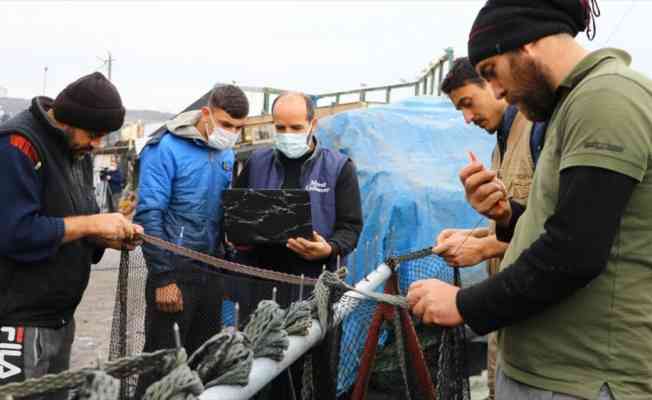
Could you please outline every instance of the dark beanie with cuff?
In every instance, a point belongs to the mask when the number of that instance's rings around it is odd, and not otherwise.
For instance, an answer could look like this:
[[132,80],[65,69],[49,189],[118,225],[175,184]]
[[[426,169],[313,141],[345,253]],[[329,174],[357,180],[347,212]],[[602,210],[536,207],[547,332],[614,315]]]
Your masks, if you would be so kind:
[[594,0],[594,10],[590,5],[589,0],[489,0],[479,13],[473,25],[468,42],[468,55],[471,62],[474,66],[484,59],[517,49],[526,44],[541,38],[555,34],[566,33],[574,37],[581,31],[585,31],[591,20],[592,16],[599,16],[599,10]]
[[98,71],[80,78],[66,87],[56,98],[53,105],[54,115],[57,120],[71,126],[95,132],[110,132],[120,129],[124,123],[125,110],[120,96],[115,86]]

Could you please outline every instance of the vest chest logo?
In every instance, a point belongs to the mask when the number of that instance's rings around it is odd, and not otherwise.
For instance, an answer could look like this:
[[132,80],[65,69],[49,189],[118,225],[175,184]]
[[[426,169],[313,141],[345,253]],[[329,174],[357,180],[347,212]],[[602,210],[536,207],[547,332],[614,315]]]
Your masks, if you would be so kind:
[[326,182],[320,182],[316,180],[311,180],[310,183],[305,186],[305,191],[310,191],[322,193],[327,193],[331,190],[328,186]]
[[24,328],[20,327],[0,327],[0,383],[8,381],[13,381],[18,375],[22,375],[23,355],[23,343]]

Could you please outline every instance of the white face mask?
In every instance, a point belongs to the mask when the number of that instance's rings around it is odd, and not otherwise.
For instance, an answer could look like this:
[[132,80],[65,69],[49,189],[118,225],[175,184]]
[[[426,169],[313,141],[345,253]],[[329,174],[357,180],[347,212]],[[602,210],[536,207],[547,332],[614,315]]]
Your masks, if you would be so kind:
[[206,131],[208,134],[208,145],[213,148],[218,150],[222,150],[232,148],[235,144],[239,138],[239,133],[233,133],[223,128],[216,123],[213,116],[211,111],[209,107],[209,114],[211,121],[213,124],[213,129],[210,133],[208,130],[208,125],[206,122]]
[[310,124],[307,132],[295,133],[276,133],[274,139],[275,148],[289,158],[294,159],[299,158],[309,152],[310,148],[309,144],[312,137],[311,130],[312,124]]

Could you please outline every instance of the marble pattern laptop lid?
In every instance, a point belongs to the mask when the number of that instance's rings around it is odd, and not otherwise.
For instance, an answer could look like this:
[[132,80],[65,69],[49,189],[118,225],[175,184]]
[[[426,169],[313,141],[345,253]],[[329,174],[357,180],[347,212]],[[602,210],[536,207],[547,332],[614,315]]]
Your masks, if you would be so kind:
[[311,210],[309,192],[304,190],[288,189],[266,189],[262,190],[244,189],[232,189],[224,192],[223,196],[224,218],[224,229],[230,242],[241,245],[254,244],[285,244],[289,238],[294,238],[298,237],[311,238],[313,229],[311,219]]

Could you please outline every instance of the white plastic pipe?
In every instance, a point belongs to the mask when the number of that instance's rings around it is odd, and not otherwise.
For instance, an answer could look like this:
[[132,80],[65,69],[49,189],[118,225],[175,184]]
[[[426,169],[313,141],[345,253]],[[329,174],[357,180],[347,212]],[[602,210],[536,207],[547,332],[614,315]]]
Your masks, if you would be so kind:
[[[284,370],[320,341],[322,333],[322,328],[318,320],[314,318],[306,336],[289,336],[289,346],[282,361],[276,362],[267,358],[260,358],[254,359],[248,385],[244,386],[222,385],[209,388],[199,398],[203,400],[245,400],[252,397]],[[390,268],[384,263],[379,265],[376,269],[355,285],[356,289],[364,291],[373,291],[388,279],[391,273]],[[352,302],[338,302],[333,306],[335,313],[343,319],[356,307]],[[349,290],[344,296],[363,299],[363,295]]]

